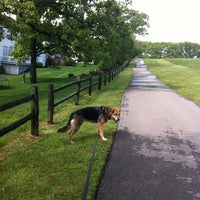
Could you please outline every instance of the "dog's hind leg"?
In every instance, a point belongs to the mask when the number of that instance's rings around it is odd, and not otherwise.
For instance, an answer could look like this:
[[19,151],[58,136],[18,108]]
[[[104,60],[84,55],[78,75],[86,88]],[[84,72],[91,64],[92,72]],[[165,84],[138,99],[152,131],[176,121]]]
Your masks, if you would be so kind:
[[69,142],[71,143],[75,143],[72,141],[72,139],[75,134],[79,129],[80,128],[77,128],[71,127],[68,138],[69,138]]
[[75,134],[77,133],[81,126],[83,122],[83,119],[79,116],[78,115],[74,116],[74,117],[71,121],[71,128],[69,134],[69,139],[70,143],[73,143],[72,139]]

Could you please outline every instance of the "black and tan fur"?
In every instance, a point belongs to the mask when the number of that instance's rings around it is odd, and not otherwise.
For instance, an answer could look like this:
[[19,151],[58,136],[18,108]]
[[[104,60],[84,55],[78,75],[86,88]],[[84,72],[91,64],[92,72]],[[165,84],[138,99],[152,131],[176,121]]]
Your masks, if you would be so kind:
[[71,114],[67,124],[63,127],[58,130],[59,133],[65,132],[69,130],[69,140],[72,144],[72,139],[74,135],[79,129],[85,120],[93,123],[97,123],[99,133],[102,140],[107,140],[104,135],[103,129],[102,128],[103,124],[107,122],[107,120],[113,119],[115,122],[119,121],[120,116],[120,112],[119,108],[106,107],[103,106],[99,107],[88,107],[80,109]]

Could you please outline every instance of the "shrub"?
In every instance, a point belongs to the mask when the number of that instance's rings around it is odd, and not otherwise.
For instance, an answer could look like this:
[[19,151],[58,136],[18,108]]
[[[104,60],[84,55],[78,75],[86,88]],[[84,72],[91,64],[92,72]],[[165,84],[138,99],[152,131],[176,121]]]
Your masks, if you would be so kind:
[[102,57],[102,58],[98,65],[98,68],[103,71],[109,70],[112,66],[113,63],[112,62],[111,56],[108,54],[104,54]]
[[69,73],[68,76],[69,77],[73,77],[75,75],[73,73]]
[[42,68],[43,67],[43,63],[41,62],[37,62],[36,64],[36,68]]
[[5,70],[3,66],[1,64],[0,66],[0,74],[5,74]]
[[72,59],[68,57],[64,57],[63,60],[63,65],[66,66],[76,66],[76,60]]
[[45,66],[47,67],[51,67],[53,64],[52,59],[49,55],[46,60]]

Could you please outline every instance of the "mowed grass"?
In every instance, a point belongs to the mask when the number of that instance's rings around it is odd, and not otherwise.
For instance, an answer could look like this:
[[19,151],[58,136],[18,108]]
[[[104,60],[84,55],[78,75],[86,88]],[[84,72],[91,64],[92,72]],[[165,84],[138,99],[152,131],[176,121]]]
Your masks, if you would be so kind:
[[149,70],[154,74],[164,83],[182,95],[192,100],[198,104],[200,104],[200,59],[145,59],[145,63],[147,64]]
[[[38,86],[39,96],[40,116],[40,120],[46,120],[47,116],[47,98],[48,84],[53,83],[55,88],[63,85],[73,81],[77,78],[75,77],[84,73],[86,74],[93,71],[98,67],[94,66],[90,66],[84,67],[81,65],[77,65],[76,67],[72,66],[63,67],[47,68],[37,70],[37,84],[29,84],[30,77],[30,73],[26,73],[26,83],[22,83],[22,75],[0,75],[0,76],[8,79],[8,83],[6,82],[0,82],[0,105],[4,104],[11,101],[30,95],[33,86]],[[2,112],[0,116],[0,127],[4,125],[5,123],[12,122],[17,119],[24,116],[30,112],[30,103],[28,103],[23,105],[23,110],[20,106],[5,112]],[[66,89],[60,92],[55,94],[55,102],[75,90],[75,86]],[[18,129],[23,131],[27,129],[26,125]],[[74,77],[69,78],[67,74],[74,73]],[[70,103],[74,100],[69,100]],[[62,107],[60,106],[57,108],[59,109]],[[9,112],[9,118],[7,116]],[[29,128],[29,123],[27,125]]]
[[[30,122],[29,122],[4,136],[0,138],[0,199],[10,200],[14,200],[18,199],[23,200],[56,199],[64,199],[75,200],[81,199],[93,149],[97,134],[97,129],[96,124],[88,123],[84,123],[80,130],[74,138],[74,144],[69,144],[66,134],[56,134],[57,129],[66,123],[71,112],[83,107],[90,106],[114,106],[119,107],[122,96],[132,76],[132,70],[133,62],[131,65],[110,83],[106,86],[102,86],[102,91],[93,90],[92,96],[88,96],[87,92],[81,93],[80,106],[75,106],[73,100],[68,101],[55,108],[54,124],[50,125],[46,124],[47,110],[47,86],[49,82],[54,83],[57,87],[70,82],[73,78],[68,79],[68,73],[73,73],[76,75],[92,71],[97,67],[65,67],[50,69],[38,70],[38,83],[36,84],[39,88],[40,110],[40,120],[39,137],[33,137],[30,133]],[[109,139],[106,142],[99,139],[97,146],[91,180],[89,190],[88,199],[92,199],[98,184],[102,169],[105,163],[106,157],[110,149],[117,126],[114,121],[110,121],[104,125],[105,136]],[[0,75],[9,79],[9,85],[0,85],[0,104],[23,97],[30,93],[31,86],[29,83],[21,84],[21,76]],[[1,127],[11,121],[16,120],[21,116],[26,114],[30,109],[30,103],[23,106],[1,113],[0,119]],[[27,78],[30,75],[26,74]]]

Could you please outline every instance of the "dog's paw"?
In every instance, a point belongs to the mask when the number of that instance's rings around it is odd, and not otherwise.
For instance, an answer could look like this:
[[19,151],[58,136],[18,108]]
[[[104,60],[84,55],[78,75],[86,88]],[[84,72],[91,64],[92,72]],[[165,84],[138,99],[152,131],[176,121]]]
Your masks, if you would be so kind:
[[102,137],[102,140],[106,141],[107,139],[108,138]]

